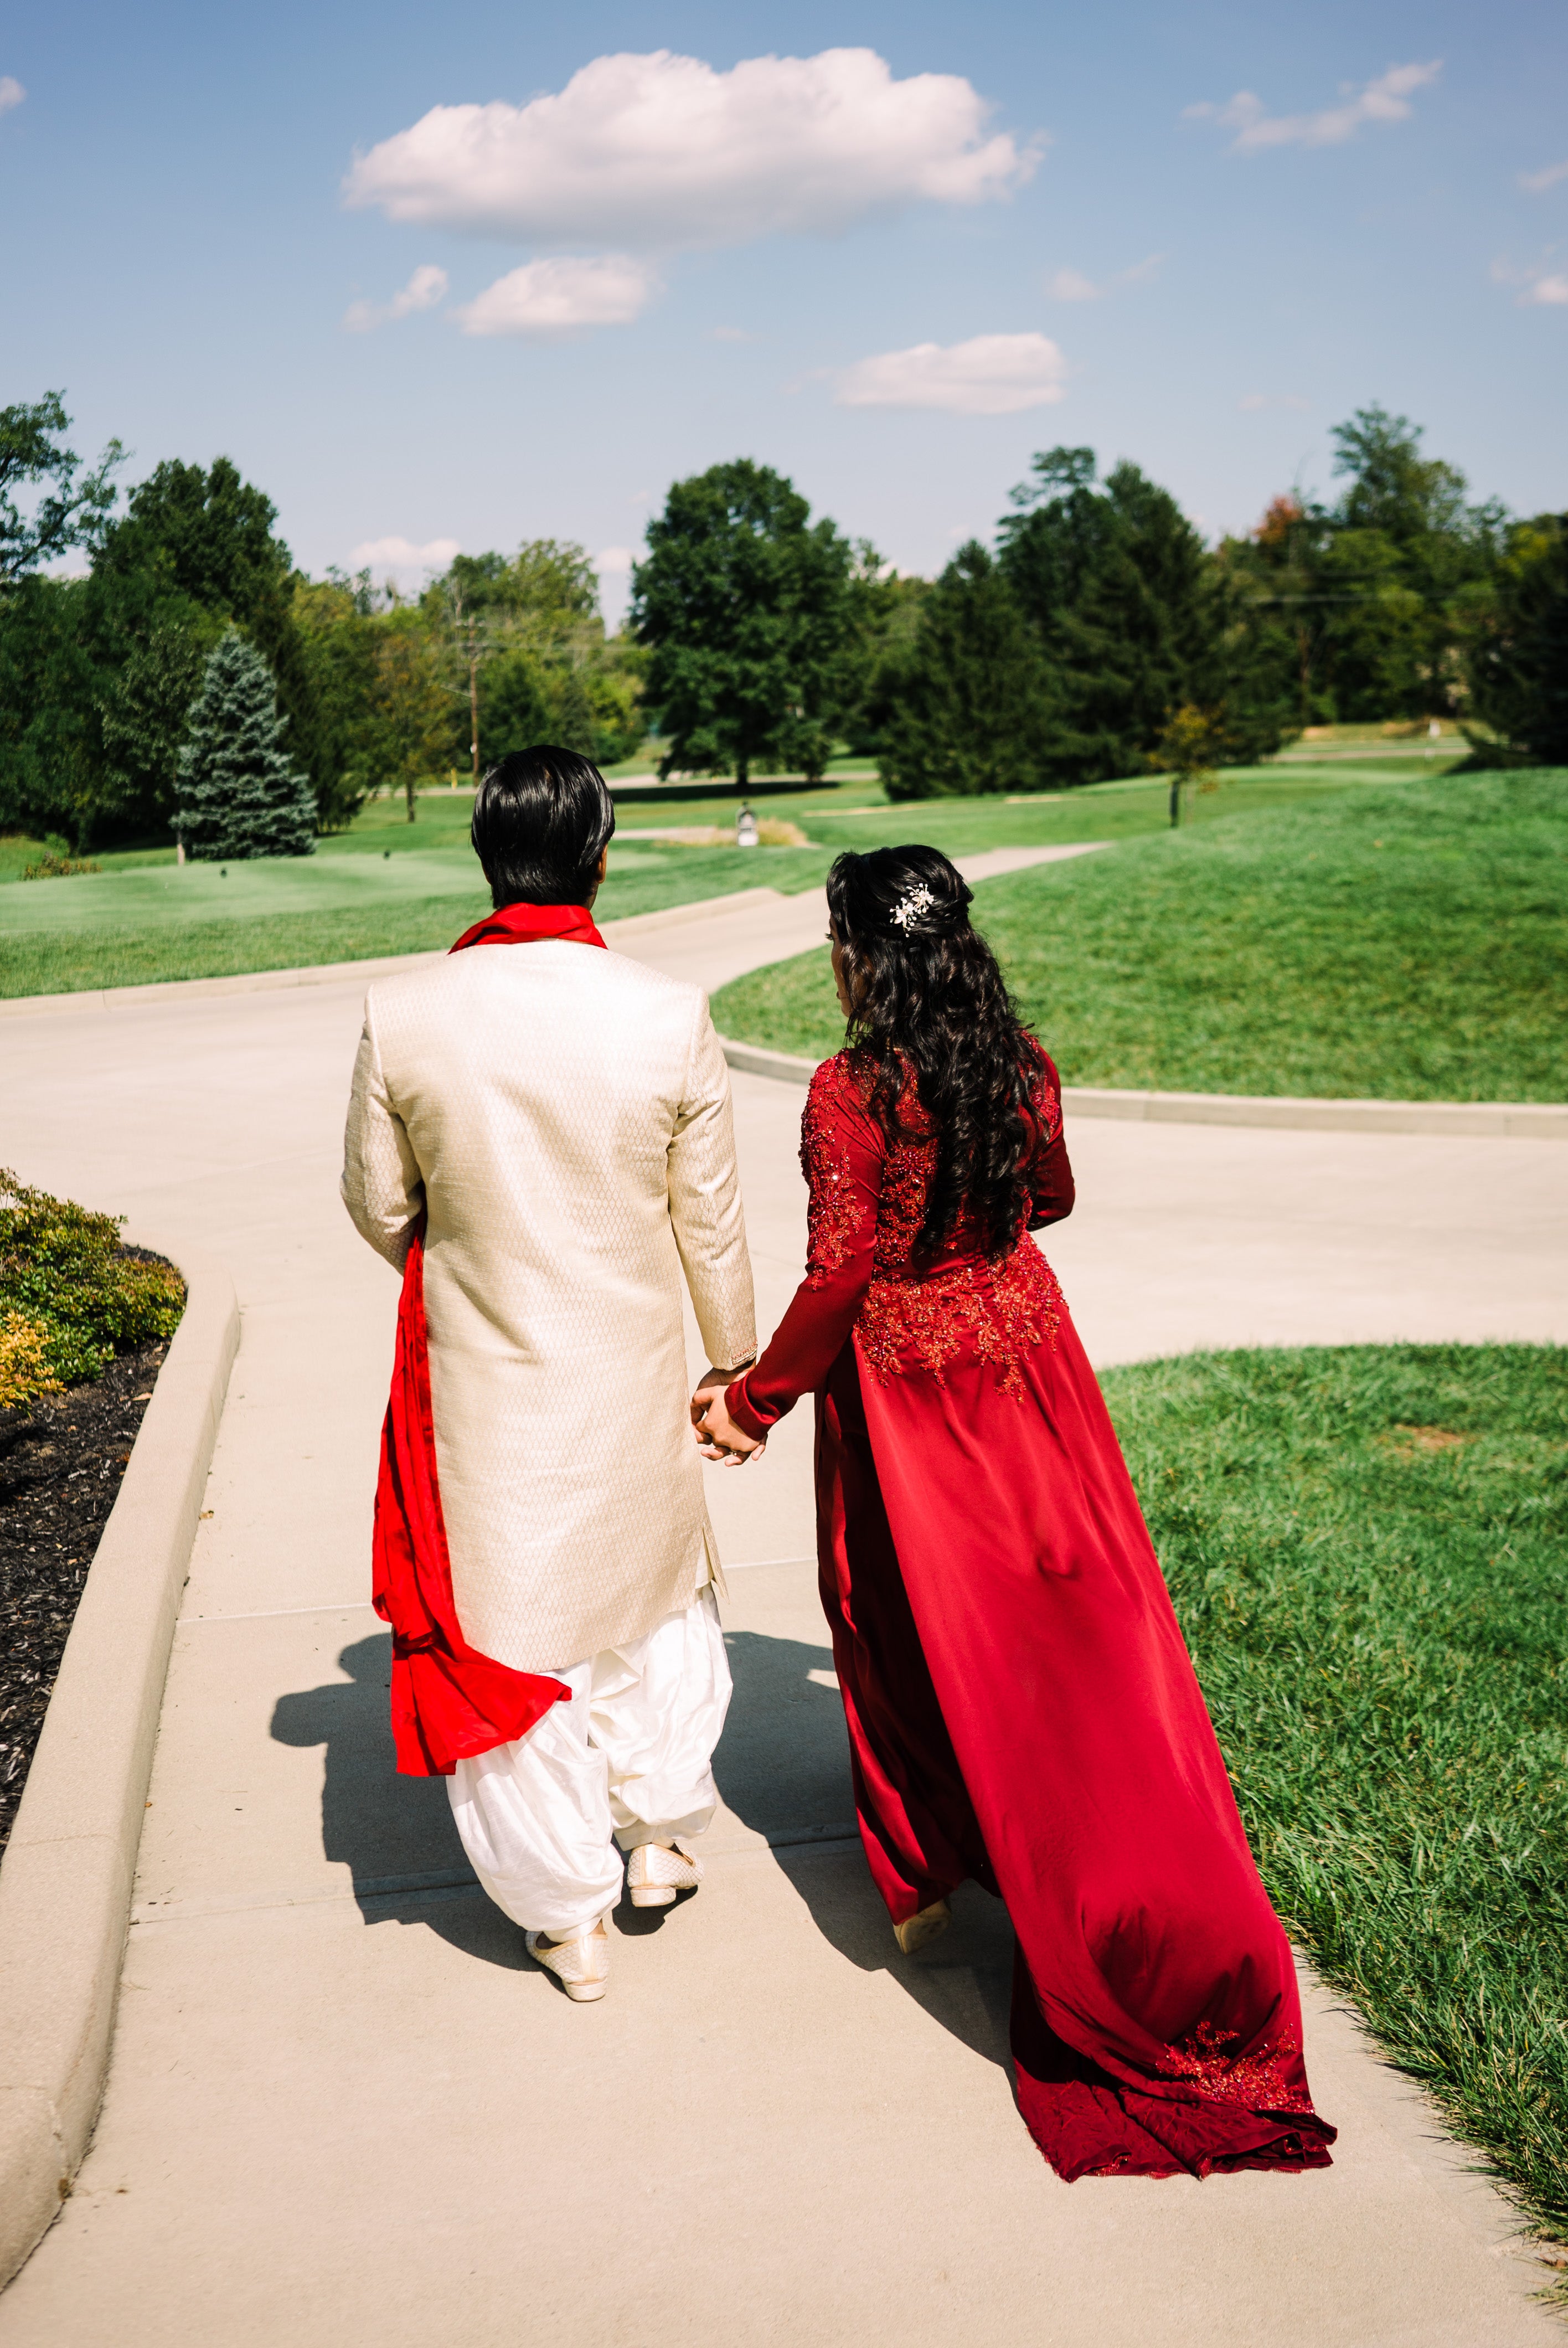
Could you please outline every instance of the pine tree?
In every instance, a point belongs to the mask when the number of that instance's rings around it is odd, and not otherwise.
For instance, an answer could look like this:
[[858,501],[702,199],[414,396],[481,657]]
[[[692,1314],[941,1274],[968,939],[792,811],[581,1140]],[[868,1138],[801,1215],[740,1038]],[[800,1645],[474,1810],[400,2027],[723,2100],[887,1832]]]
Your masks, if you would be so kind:
[[[1568,763],[1568,514],[1544,514],[1515,526],[1494,593],[1475,630],[1469,666],[1474,716],[1493,731],[1508,757],[1561,766]],[[1490,762],[1500,757],[1495,745],[1470,735],[1479,757]]]
[[313,853],[315,802],[310,781],[293,767],[282,744],[287,723],[278,716],[273,678],[261,654],[242,634],[231,628],[208,658],[202,687],[191,708],[179,760],[175,829],[188,857],[208,860]]
[[891,799],[979,795],[1039,788],[1050,739],[1048,677],[1039,643],[999,567],[978,541],[963,546],[923,600],[900,699],[882,735],[881,774]]

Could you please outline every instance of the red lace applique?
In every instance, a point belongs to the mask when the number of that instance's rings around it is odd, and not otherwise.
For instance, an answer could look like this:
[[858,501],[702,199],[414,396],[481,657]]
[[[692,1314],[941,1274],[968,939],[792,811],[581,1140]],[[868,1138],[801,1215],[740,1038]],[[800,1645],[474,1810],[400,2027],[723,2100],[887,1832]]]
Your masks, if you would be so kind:
[[803,1120],[800,1161],[809,1191],[806,1286],[822,1287],[847,1262],[864,1219],[864,1208],[855,1194],[851,1167],[846,1148],[828,1122],[827,1105],[834,1093],[847,1094],[858,1107],[863,1102],[847,1065],[847,1056],[842,1056],[820,1066],[811,1086]]
[[[1048,1263],[1022,1231],[1007,1255],[992,1262],[978,1251],[972,1232],[962,1222],[937,1263],[913,1262],[936,1163],[936,1142],[930,1121],[911,1087],[900,1107],[903,1130],[885,1155],[876,1215],[873,1275],[855,1325],[862,1358],[880,1383],[909,1369],[925,1369],[941,1379],[947,1364],[966,1349],[1002,1372],[1002,1392],[1022,1395],[1021,1357],[1043,1342],[1054,1343],[1064,1300]],[[843,1262],[860,1224],[861,1210],[847,1196],[847,1169],[830,1137],[814,1129],[809,1107],[802,1159],[812,1188],[812,1275],[821,1262],[827,1275]],[[864,1113],[872,1071],[856,1055],[845,1054],[818,1072],[817,1085],[840,1092]],[[1042,1076],[1034,1104],[1048,1141],[1060,1124],[1060,1110]],[[814,1141],[821,1142],[822,1176],[817,1174]],[[818,1238],[819,1189],[822,1223],[820,1254]]]
[[1298,2044],[1289,2037],[1267,2044],[1255,2054],[1237,2058],[1225,2052],[1237,2041],[1238,2034],[1219,2032],[1206,2020],[1179,2045],[1168,2046],[1158,2067],[1163,2075],[1192,2081],[1210,2099],[1262,2112],[1311,2113],[1315,2110],[1303,2082],[1287,2075],[1301,2055]]
[[1001,1371],[1000,1392],[1017,1397],[1024,1392],[1020,1365],[1024,1354],[1044,1342],[1055,1343],[1063,1301],[1056,1275],[1027,1237],[999,1264],[968,1259],[919,1279],[872,1280],[855,1327],[861,1355],[880,1384],[912,1366],[928,1370],[941,1381],[947,1363],[966,1348]]

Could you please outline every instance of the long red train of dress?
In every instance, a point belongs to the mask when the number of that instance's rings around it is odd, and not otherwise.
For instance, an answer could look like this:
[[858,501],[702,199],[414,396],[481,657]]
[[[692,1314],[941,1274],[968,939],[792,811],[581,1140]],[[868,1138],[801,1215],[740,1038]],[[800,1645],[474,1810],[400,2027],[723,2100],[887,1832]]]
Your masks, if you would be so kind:
[[[1299,1997],[1291,1952],[1254,1865],[1222,1757],[1109,1416],[1053,1274],[1024,1229],[1002,1258],[989,1262],[962,1226],[937,1259],[912,1259],[936,1155],[930,1125],[910,1086],[892,1146],[867,1107],[871,1064],[849,1051],[818,1068],[803,1122],[802,1160],[811,1191],[808,1271],[769,1347],[726,1398],[735,1423],[758,1438],[805,1392],[816,1394],[816,1486],[821,1584],[849,1727],[858,1819],[872,1873],[896,1922],[973,1879],[1003,1898],[1017,1936],[1011,2033],[1019,2106],[1038,2146],[1062,2177],[1326,2167],[1335,2130],[1314,2113],[1302,2057]],[[1055,1069],[1042,1052],[1034,1088],[1033,1228],[1063,1218],[1073,1203]]]

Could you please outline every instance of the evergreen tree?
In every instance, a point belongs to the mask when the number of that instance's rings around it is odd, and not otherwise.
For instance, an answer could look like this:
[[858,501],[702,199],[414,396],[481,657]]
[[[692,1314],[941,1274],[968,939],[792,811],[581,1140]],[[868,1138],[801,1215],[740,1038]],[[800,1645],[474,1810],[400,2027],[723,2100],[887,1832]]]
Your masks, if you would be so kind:
[[[1468,670],[1473,712],[1515,758],[1568,767],[1568,514],[1546,514],[1516,527],[1498,580],[1491,609],[1484,611],[1470,650]],[[1471,736],[1481,758],[1488,757],[1491,746]]]
[[282,745],[286,725],[278,715],[273,680],[263,657],[237,630],[229,630],[207,661],[202,688],[191,708],[179,759],[174,828],[188,857],[212,860],[313,853],[314,796],[308,778],[294,768]]
[[1050,745],[1048,675],[1040,647],[999,566],[977,541],[961,549],[918,605],[918,621],[898,704],[883,730],[881,775],[890,798],[981,795],[1039,788]]
[[1041,783],[1070,785],[1134,774],[1154,750],[1172,711],[1190,703],[1213,707],[1243,698],[1241,677],[1228,675],[1226,611],[1219,578],[1202,541],[1170,494],[1124,461],[1097,489],[1092,449],[1060,448],[1035,458],[1032,480],[1013,492],[1014,513],[1000,524],[1000,564],[1044,651],[1052,705],[1050,741],[1040,772]]

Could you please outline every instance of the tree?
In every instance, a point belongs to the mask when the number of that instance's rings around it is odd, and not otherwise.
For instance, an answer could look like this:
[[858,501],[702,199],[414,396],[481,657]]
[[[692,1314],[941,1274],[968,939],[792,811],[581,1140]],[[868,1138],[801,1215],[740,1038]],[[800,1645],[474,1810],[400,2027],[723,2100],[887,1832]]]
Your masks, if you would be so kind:
[[452,745],[454,706],[445,648],[414,610],[395,613],[379,629],[375,642],[377,688],[375,709],[376,748],[382,782],[405,791],[408,822],[415,821],[418,787],[447,764]]
[[[48,392],[37,402],[0,407],[0,588],[79,546],[96,544],[117,495],[109,478],[125,459],[119,441],[111,440],[95,469],[78,479],[81,460],[57,438],[70,427],[60,392]],[[54,485],[25,518],[15,501],[15,490],[46,481]]]
[[313,852],[314,801],[309,780],[292,766],[283,746],[285,725],[278,714],[274,683],[262,655],[238,630],[230,629],[208,659],[201,691],[191,709],[179,760],[175,827],[185,854],[201,860],[236,860],[272,855],[305,855]]
[[202,685],[208,660],[220,634],[220,624],[192,608],[152,613],[130,641],[118,667],[105,674],[97,702],[102,757],[94,817],[99,821],[118,818],[127,827],[152,829],[171,820],[178,792],[179,755],[192,705]]
[[1035,788],[1048,752],[1050,709],[1049,678],[1040,647],[999,567],[977,541],[961,549],[921,602],[914,643],[897,707],[884,730],[880,773],[891,798],[963,796]]
[[244,480],[231,459],[220,456],[209,469],[172,460],[163,462],[129,493],[126,515],[105,534],[97,566],[119,574],[153,572],[205,610],[241,627],[261,649],[274,676],[280,711],[289,726],[290,752],[311,778],[323,829],[338,819],[343,781],[333,730],[323,724],[314,692],[312,664],[292,610],[298,580],[287,545],[275,534],[276,507],[261,489]]
[[1211,707],[1224,702],[1238,736],[1273,733],[1243,707],[1251,676],[1228,630],[1227,604],[1213,559],[1173,498],[1129,462],[1120,463],[1098,488],[1092,449],[1058,448],[1035,458],[1032,479],[1013,491],[1014,510],[999,527],[1001,569],[1039,637],[1048,670],[1051,705],[1050,742],[1040,767],[1040,782],[1062,786],[1137,773],[1156,746],[1170,709],[1190,703]]
[[507,650],[486,664],[480,672],[478,695],[478,732],[487,766],[502,757],[553,739],[550,714],[540,665],[533,654],[522,649]]
[[[1568,513],[1542,515],[1513,529],[1490,608],[1482,610],[1473,626],[1467,664],[1473,714],[1515,758],[1568,767]],[[1491,745],[1471,735],[1481,756],[1495,755]]]
[[853,754],[876,757],[881,752],[886,731],[904,696],[914,652],[920,611],[931,583],[918,576],[904,576],[884,564],[869,541],[857,541],[847,585],[846,617],[831,703],[835,727]]
[[1254,656],[1272,679],[1276,695],[1293,700],[1296,724],[1419,717],[1458,710],[1463,697],[1462,647],[1491,593],[1506,540],[1506,516],[1495,500],[1470,506],[1464,475],[1446,461],[1420,455],[1421,428],[1374,404],[1334,428],[1335,471],[1346,484],[1333,507],[1295,492],[1275,499],[1250,539],[1225,541],[1219,560],[1246,619]]
[[852,550],[829,520],[810,524],[808,504],[787,479],[767,468],[740,458],[672,486],[662,515],[648,525],[648,556],[633,568],[632,625],[640,642],[652,650],[646,687],[668,745],[660,771],[732,772],[743,791],[753,766],[766,761],[819,775],[832,748],[828,725],[844,628]]
[[475,773],[510,749],[546,740],[579,750],[602,766],[630,755],[641,739],[641,682],[646,655],[623,641],[608,641],[599,608],[597,573],[584,548],[573,542],[542,540],[524,543],[511,559],[496,552],[459,556],[421,599],[421,611],[450,649],[453,693],[466,705],[465,748]]
[[318,829],[327,833],[345,829],[383,778],[377,717],[380,681],[377,649],[384,611],[394,606],[389,592],[374,588],[367,572],[353,582],[331,572],[323,582],[294,576],[290,609],[309,677],[320,756],[316,777]]
[[1217,788],[1214,767],[1222,761],[1226,747],[1223,711],[1204,711],[1189,703],[1170,714],[1149,763],[1170,776],[1168,819],[1172,829],[1179,825],[1183,787],[1194,785],[1209,792]]

